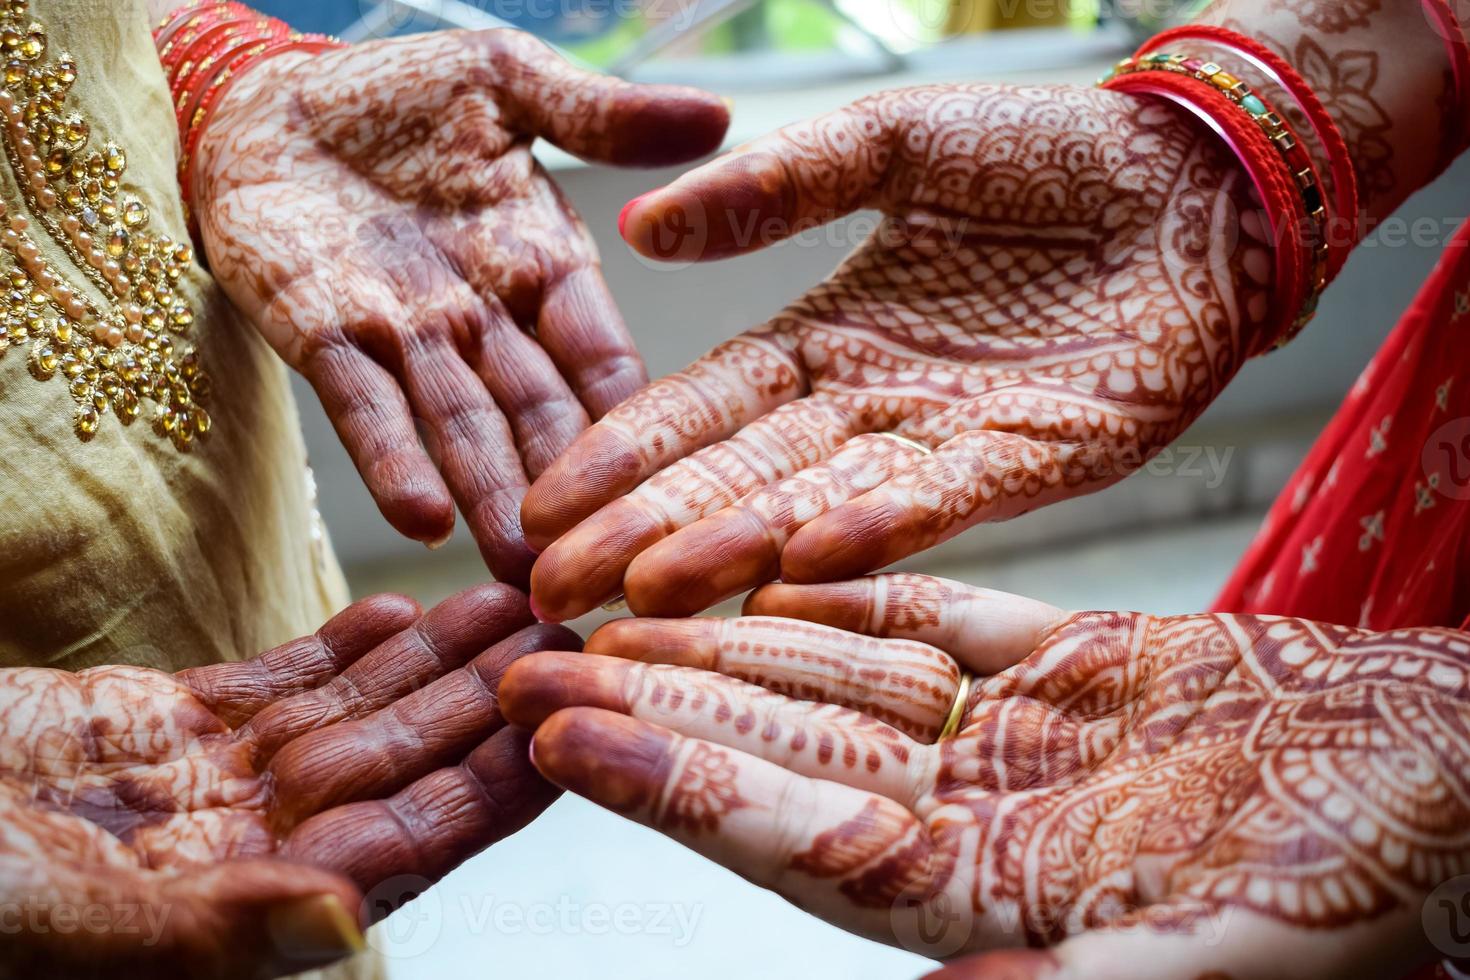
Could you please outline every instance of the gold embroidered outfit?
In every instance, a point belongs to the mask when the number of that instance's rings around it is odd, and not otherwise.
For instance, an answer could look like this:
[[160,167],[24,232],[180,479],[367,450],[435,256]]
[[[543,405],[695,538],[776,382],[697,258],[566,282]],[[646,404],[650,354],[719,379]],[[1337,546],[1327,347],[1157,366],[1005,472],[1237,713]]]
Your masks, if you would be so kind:
[[103,663],[130,663],[167,669],[247,656],[314,629],[346,602],[345,585],[315,518],[304,447],[284,365],[233,310],[188,247],[175,172],[179,142],[173,109],[152,40],[144,0],[0,0],[0,120],[6,159],[0,177],[0,434],[0,664],[80,668]]

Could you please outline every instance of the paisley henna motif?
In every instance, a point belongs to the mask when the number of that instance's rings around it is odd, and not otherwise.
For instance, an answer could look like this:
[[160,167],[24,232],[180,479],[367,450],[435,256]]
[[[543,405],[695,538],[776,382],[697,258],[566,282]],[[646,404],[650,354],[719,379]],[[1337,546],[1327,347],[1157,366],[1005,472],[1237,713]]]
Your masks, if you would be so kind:
[[[948,925],[923,951],[943,955],[1026,942],[1084,954],[1095,936],[1191,937],[1184,960],[1167,960],[1149,975],[1174,976],[1240,969],[1249,975],[1256,935],[1287,943],[1372,939],[1379,949],[1419,941],[1418,903],[1439,884],[1470,869],[1470,634],[1421,628],[1380,634],[1289,619],[1206,615],[1159,618],[1133,613],[1089,612],[1060,619],[1047,606],[906,574],[828,586],[773,586],[756,593],[751,604],[826,621],[892,606],[866,626],[895,651],[892,668],[925,682],[903,647],[939,628],[984,633],[1019,664],[975,683],[959,734],[932,746],[938,722],[912,740],[849,708],[873,693],[835,665],[818,702],[776,696],[809,668],[791,655],[737,668],[743,682],[673,664],[693,663],[730,673],[724,659],[709,658],[686,620],[606,627],[578,657],[574,684],[565,658],[542,653],[513,667],[503,691],[513,721],[543,725],[536,740],[554,745],[566,724],[602,731],[581,706],[600,678],[642,672],[626,693],[658,689],[684,707],[663,713],[644,695],[596,702],[664,740],[663,752],[618,768],[618,780],[649,786],[647,809],[627,811],[847,928],[912,945],[901,911],[916,906]],[[745,817],[691,829],[659,820],[660,798],[681,785],[680,765],[711,745],[720,746],[723,777],[744,802]],[[836,732],[874,751],[875,768],[846,765],[839,756],[794,752],[786,741],[720,722],[716,704],[735,718],[745,709],[782,726]],[[748,626],[799,651],[812,627],[787,620],[756,619]],[[598,800],[598,786],[576,780],[578,758],[554,751],[542,771]],[[1219,947],[1201,940],[1222,922],[1236,929]],[[961,644],[954,658],[968,670],[980,666]],[[854,651],[875,641],[844,633]]]

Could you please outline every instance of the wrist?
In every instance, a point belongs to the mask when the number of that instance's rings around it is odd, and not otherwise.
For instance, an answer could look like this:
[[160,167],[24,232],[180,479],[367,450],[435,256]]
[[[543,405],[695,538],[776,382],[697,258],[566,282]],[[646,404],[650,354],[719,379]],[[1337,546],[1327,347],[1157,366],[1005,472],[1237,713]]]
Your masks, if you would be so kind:
[[182,196],[193,225],[196,156],[199,144],[222,98],[242,77],[266,62],[287,55],[310,55],[346,45],[330,37],[297,33],[280,20],[266,16],[232,0],[197,0],[173,7],[154,30],[154,38],[174,103],[181,144],[178,170]]
[[[1460,142],[1464,116],[1455,112],[1447,92],[1453,93],[1451,46],[1423,0],[1386,0],[1370,12],[1345,9],[1338,0],[1306,0],[1265,10],[1257,0],[1220,0],[1207,10],[1198,24],[1228,28],[1261,43],[1294,68],[1318,98],[1345,141],[1360,196],[1360,224],[1365,231],[1440,172],[1447,158],[1447,143]],[[1280,93],[1278,83],[1252,65],[1242,65],[1242,78],[1263,92]],[[1191,54],[1242,61],[1216,43],[1201,41]],[[1288,98],[1281,108],[1293,126],[1307,124]],[[1312,140],[1314,157],[1320,167],[1327,164],[1316,140]],[[1333,183],[1330,167],[1323,180]]]

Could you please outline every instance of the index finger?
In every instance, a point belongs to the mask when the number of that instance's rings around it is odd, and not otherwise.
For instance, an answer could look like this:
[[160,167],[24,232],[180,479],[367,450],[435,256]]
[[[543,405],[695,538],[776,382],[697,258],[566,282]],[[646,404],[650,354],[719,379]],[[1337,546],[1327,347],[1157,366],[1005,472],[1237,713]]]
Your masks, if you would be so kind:
[[322,685],[383,642],[411,626],[421,615],[420,605],[405,596],[381,595],[359,600],[332,618],[317,633],[289,642],[245,661],[217,664],[183,670],[175,676],[191,690],[197,699],[227,724],[236,727],[280,698]]
[[635,251],[650,258],[668,261],[710,260],[758,250],[810,227],[835,220],[868,204],[880,191],[899,149],[902,113],[883,111],[895,97],[884,93],[776,131],[685,174],[672,183],[629,202],[619,219],[619,232]]

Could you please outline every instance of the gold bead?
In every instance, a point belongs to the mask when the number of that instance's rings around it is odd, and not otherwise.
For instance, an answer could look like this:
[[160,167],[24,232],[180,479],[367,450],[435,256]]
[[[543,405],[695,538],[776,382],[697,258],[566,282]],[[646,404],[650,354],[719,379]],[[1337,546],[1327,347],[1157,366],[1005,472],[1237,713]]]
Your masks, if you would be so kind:
[[147,223],[149,216],[146,206],[138,199],[134,197],[129,197],[124,199],[123,212],[123,221],[129,228],[136,229]]
[[28,27],[26,35],[21,38],[18,47],[18,53],[21,58],[30,61],[38,60],[44,53],[46,48],[46,36],[43,27],[35,22]]
[[59,359],[55,348],[49,344],[42,344],[38,343],[31,349],[30,364],[32,374],[39,380],[47,380],[55,374]]
[[78,408],[75,418],[74,425],[76,433],[83,442],[89,441],[95,434],[99,426],[100,416],[94,407],[87,405],[83,405]]

